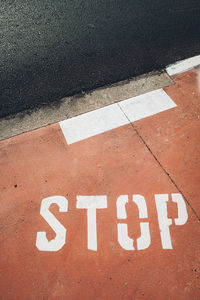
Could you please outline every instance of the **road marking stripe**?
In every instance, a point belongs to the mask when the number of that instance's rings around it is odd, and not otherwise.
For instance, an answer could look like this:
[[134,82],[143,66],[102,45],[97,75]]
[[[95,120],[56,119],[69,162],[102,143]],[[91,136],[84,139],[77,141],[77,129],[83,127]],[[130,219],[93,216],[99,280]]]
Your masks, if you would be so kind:
[[162,89],[160,89],[135,97],[122,101],[117,104],[113,104],[90,112],[59,122],[61,128],[66,140],[68,144],[71,144],[102,133],[119,127],[143,118],[156,114],[174,107],[176,107],[176,105],[172,100]]
[[199,55],[180,61],[179,61],[166,67],[166,70],[169,76],[171,76],[184,72],[193,68],[199,65],[200,65],[200,55]]
[[117,104],[113,104],[78,116],[59,122],[59,123],[68,144],[71,144],[82,140],[96,135],[119,127],[129,123],[129,122],[123,113],[120,109]]
[[130,121],[133,122],[153,115],[169,109],[172,108],[176,107],[176,105],[172,100],[165,92],[164,90],[160,89],[159,89],[136,97],[131,99],[128,99],[118,103],[121,108],[124,112]]

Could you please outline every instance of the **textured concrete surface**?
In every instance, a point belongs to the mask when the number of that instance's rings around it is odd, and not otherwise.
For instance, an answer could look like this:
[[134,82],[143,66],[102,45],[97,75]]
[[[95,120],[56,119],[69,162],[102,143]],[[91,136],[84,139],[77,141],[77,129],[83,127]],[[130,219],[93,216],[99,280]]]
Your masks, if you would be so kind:
[[79,92],[121,80],[159,68],[183,58],[199,54],[200,44],[200,2],[196,0],[145,0],[123,1],[89,0],[85,1],[79,0],[39,0],[35,1],[27,0],[14,1],[10,0],[2,0],[0,10],[0,117],[15,113],[33,107],[37,107]]
[[164,88],[166,92],[174,101],[177,104],[177,108],[172,114],[158,115],[154,118],[149,118],[136,123],[136,127],[154,154],[176,183],[179,189],[193,208],[200,221],[200,208],[199,193],[195,193],[196,187],[199,186],[200,178],[200,123],[200,67],[177,75],[173,77],[175,84],[172,86]]
[[[134,300],[199,300],[200,284],[200,250],[199,246],[200,222],[199,184],[200,180],[200,132],[199,128],[200,98],[199,71],[194,69],[173,77],[175,84],[165,88],[165,92],[177,106],[130,123],[140,112],[121,105],[121,120],[126,117],[128,122],[123,126],[91,136],[69,144],[68,139],[57,123],[4,140],[0,142],[0,282],[1,299],[33,300],[37,299],[60,300]],[[69,125],[70,134],[76,136],[77,132],[82,132],[84,128],[80,119],[88,114],[76,117],[79,121],[76,130]],[[92,123],[86,123],[92,128],[97,129],[99,123],[104,124],[105,116]],[[154,109],[154,101],[149,101],[149,108]],[[120,106],[117,102],[111,106]],[[164,100],[161,96],[160,103]]]
[[60,101],[47,106],[44,106],[38,109],[30,110],[19,113],[12,117],[6,118],[2,118],[0,121],[0,140],[4,139],[35,129],[69,118],[73,117],[78,115],[116,102],[137,96],[138,95],[173,84],[173,80],[169,77],[165,71],[160,72],[153,72],[139,76],[127,81],[122,81],[107,87],[94,90],[89,93],[81,94],[65,98]]

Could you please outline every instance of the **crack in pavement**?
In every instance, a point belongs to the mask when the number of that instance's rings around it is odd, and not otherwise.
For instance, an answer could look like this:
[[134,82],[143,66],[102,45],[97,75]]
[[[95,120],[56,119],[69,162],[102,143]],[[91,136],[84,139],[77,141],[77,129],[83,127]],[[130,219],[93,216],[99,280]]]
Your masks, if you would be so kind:
[[151,149],[145,141],[143,137],[141,136],[139,132],[134,125],[130,120],[126,114],[120,106],[118,102],[117,104],[118,106],[130,123],[130,124],[136,133],[139,138],[143,143],[155,160],[167,176],[169,179],[179,192],[180,193],[181,193],[185,201],[191,209],[198,221],[200,222],[200,217],[190,203],[184,194],[178,186],[171,176],[164,167],[158,159]]

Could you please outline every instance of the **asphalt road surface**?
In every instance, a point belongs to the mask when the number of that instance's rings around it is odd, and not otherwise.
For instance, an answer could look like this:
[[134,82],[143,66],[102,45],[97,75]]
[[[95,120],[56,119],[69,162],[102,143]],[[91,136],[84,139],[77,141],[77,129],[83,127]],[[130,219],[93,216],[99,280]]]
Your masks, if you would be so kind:
[[53,101],[59,101],[62,97],[128,78],[155,69],[159,69],[174,61],[195,55],[200,54],[200,0],[194,0],[87,0],[83,1],[79,0],[1,0],[0,15],[0,117],[7,116],[26,109],[47,104]]

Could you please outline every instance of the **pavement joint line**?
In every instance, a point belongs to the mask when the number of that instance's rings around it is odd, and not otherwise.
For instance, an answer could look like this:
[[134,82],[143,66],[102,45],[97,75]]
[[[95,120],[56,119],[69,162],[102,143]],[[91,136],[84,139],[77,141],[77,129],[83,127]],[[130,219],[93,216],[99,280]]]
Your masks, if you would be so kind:
[[183,197],[185,201],[190,208],[194,214],[198,221],[199,223],[200,221],[200,217],[190,203],[187,199],[186,197],[176,183],[171,176],[164,167],[153,152],[144,139],[140,134],[139,132],[133,123],[134,122],[131,122],[127,115],[121,107],[119,103],[117,103],[117,104],[126,117],[130,123],[130,124],[136,133],[137,135],[143,143],[155,160],[167,176],[170,180],[172,183]]

